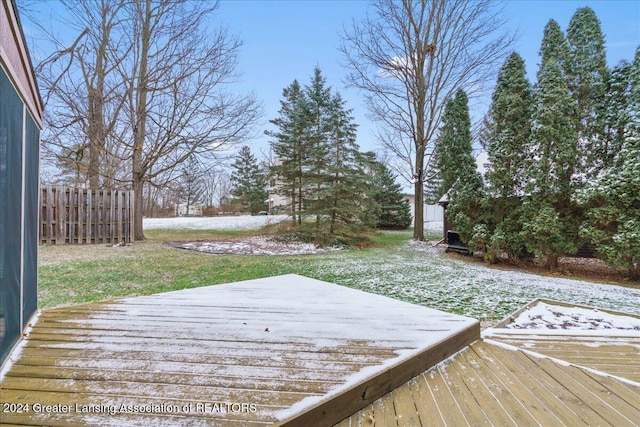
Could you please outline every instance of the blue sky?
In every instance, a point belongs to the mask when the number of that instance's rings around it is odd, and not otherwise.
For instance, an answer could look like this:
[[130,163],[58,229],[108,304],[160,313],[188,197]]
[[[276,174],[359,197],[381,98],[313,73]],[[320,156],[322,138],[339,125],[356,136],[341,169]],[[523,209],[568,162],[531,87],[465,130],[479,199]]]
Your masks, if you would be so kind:
[[[308,82],[315,66],[319,66],[332,87],[340,92],[354,112],[355,120],[359,125],[358,142],[363,150],[379,150],[374,134],[375,125],[366,118],[366,108],[359,93],[354,89],[345,88],[344,80],[348,71],[342,66],[342,57],[338,50],[341,30],[353,20],[362,18],[370,7],[367,1],[329,0],[306,1],[300,0],[280,1],[270,0],[252,1],[223,0],[214,24],[223,24],[244,43],[240,53],[238,71],[243,75],[236,88],[240,92],[252,90],[263,103],[265,115],[256,129],[257,138],[248,143],[256,153],[267,150],[269,138],[262,132],[273,127],[267,121],[277,117],[282,90],[296,78],[303,84]],[[518,38],[513,47],[525,60],[530,81],[534,80],[538,62],[538,52],[545,24],[552,17],[565,30],[575,10],[586,5],[593,8],[601,22],[607,45],[608,65],[612,66],[622,59],[632,60],[636,46],[640,45],[640,2],[631,0],[617,1],[554,1],[512,0],[505,3],[504,11],[508,29],[517,32]],[[50,9],[57,9],[57,1],[32,2],[42,13],[43,20],[48,18]],[[482,118],[488,107],[489,90],[485,101],[472,106],[472,118]]]
[[[238,35],[244,42],[240,57],[239,69],[243,74],[240,88],[253,90],[264,103],[265,115],[260,130],[271,127],[267,120],[277,117],[282,90],[296,78],[303,84],[307,82],[316,64],[321,68],[329,83],[345,97],[360,126],[358,141],[362,149],[379,149],[374,134],[375,125],[366,118],[366,107],[362,101],[362,96],[356,90],[346,88],[344,82],[347,72],[341,64],[343,60],[337,48],[340,43],[339,32],[354,19],[362,18],[370,7],[366,1],[231,1],[222,1],[218,18],[227,25],[230,31]],[[640,45],[640,1],[540,1],[522,0],[506,2],[504,12],[508,28],[518,33],[518,39],[512,48],[521,54],[526,62],[529,79],[533,82],[537,69],[539,48],[544,27],[551,17],[565,30],[573,14],[579,7],[588,6],[593,9],[600,20],[607,45],[608,64],[612,66],[622,59],[632,60],[636,45]],[[268,147],[268,137],[262,136],[249,144],[257,151]],[[472,114],[480,118],[486,111],[488,105],[480,103]]]

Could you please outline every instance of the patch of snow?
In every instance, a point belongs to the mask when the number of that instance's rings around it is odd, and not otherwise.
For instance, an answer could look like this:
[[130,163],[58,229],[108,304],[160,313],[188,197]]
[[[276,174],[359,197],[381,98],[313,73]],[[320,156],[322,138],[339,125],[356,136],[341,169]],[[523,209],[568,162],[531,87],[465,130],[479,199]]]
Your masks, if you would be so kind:
[[612,314],[594,309],[590,309],[579,307],[569,307],[539,302],[539,303],[523,312],[512,322],[505,326],[506,328],[513,329],[549,329],[572,330],[629,330],[640,331],[640,319],[628,316],[624,316]]
[[241,216],[200,217],[151,218],[143,218],[143,226],[144,230],[161,229],[200,230],[235,230],[258,229],[265,226],[278,223],[288,218],[286,215],[262,215],[256,216],[245,215]]
[[247,238],[222,241],[211,241],[182,243],[175,246],[181,248],[205,253],[216,254],[259,255],[291,255],[322,254],[339,250],[339,248],[330,247],[322,248],[310,243],[296,242],[280,242],[269,236],[253,236]]

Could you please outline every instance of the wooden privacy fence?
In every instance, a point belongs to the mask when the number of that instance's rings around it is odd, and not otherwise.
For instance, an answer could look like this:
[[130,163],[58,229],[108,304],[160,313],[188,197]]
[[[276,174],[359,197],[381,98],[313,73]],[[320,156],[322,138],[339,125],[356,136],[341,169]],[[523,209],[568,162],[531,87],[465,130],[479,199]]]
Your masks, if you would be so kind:
[[60,186],[42,186],[41,191],[41,213],[40,242],[48,244],[87,244],[106,243],[113,244],[133,241],[133,216],[134,212],[133,191],[129,190],[93,190]]

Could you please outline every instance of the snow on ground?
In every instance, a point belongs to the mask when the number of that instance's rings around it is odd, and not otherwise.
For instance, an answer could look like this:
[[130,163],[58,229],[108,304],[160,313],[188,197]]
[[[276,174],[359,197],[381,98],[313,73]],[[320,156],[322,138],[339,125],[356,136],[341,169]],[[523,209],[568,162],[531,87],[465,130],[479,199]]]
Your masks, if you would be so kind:
[[430,243],[418,243],[410,242],[393,250],[371,250],[367,256],[355,254],[348,256],[331,254],[320,258],[308,271],[299,273],[319,277],[324,280],[454,313],[462,314],[482,320],[499,320],[537,298],[542,298],[636,314],[640,314],[640,289],[595,283],[554,276],[544,276],[518,271],[490,267],[464,258],[445,254],[441,247],[432,247]]
[[632,317],[612,314],[605,312],[579,307],[569,307],[538,302],[536,305],[524,311],[512,322],[505,326],[506,328],[513,329],[551,329],[574,330],[636,330],[640,331],[640,319]]
[[180,248],[214,254],[259,255],[295,255],[322,254],[338,250],[338,248],[320,248],[315,245],[310,243],[294,242],[283,242],[277,241],[268,236],[254,236],[249,238],[220,241],[193,242],[177,244],[175,246]]
[[161,229],[175,229],[198,230],[231,230],[258,229],[264,226],[278,223],[286,219],[287,215],[264,215],[256,216],[245,215],[241,216],[198,217],[153,218],[144,218],[143,223],[144,230]]

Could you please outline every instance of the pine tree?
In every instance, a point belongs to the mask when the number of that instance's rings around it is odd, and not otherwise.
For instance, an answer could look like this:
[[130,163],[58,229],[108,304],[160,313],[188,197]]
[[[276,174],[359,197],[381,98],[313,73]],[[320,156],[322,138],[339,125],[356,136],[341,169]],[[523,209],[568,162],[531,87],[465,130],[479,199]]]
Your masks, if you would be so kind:
[[488,207],[493,213],[486,224],[488,237],[485,259],[494,262],[501,252],[505,252],[512,258],[521,252],[523,244],[521,237],[520,197],[524,195],[524,189],[526,182],[527,161],[529,157],[528,147],[530,135],[530,125],[532,102],[531,86],[527,79],[524,61],[517,53],[512,53],[505,62],[499,73],[490,111],[492,122],[488,134],[488,145],[489,167],[485,176],[492,202]]
[[437,168],[440,172],[441,186],[438,192],[439,198],[451,190],[457,182],[463,182],[476,179],[477,171],[475,160],[472,155],[472,147],[471,126],[467,94],[462,90],[458,90],[455,95],[446,105],[442,120],[443,123],[437,141],[436,153]]
[[567,62],[567,75],[570,92],[576,105],[574,117],[575,127],[577,134],[580,157],[579,168],[579,176],[584,185],[590,178],[597,176],[604,166],[603,162],[609,155],[604,135],[605,97],[609,72],[606,63],[605,41],[601,29],[600,22],[592,9],[588,7],[577,9],[570,22],[567,31],[567,37],[569,48],[569,58]]
[[541,65],[551,60],[557,63],[560,67],[564,76],[567,72],[569,56],[569,46],[566,38],[558,23],[554,20],[550,19],[544,28],[543,37],[539,54],[541,58]]
[[243,146],[232,166],[233,170],[231,175],[232,189],[232,194],[240,199],[252,215],[256,214],[265,209],[265,201],[268,197],[266,176],[261,169],[255,157],[248,146]]
[[[267,133],[276,139],[270,143],[279,163],[271,169],[275,178],[277,191],[290,199],[294,227],[303,228],[305,233],[319,244],[335,243],[335,238],[343,242],[359,240],[363,227],[367,222],[363,208],[366,204],[363,166],[363,162],[356,143],[356,128],[351,111],[347,109],[344,101],[338,93],[333,93],[320,69],[316,67],[309,84],[302,89],[297,81],[283,91],[284,98],[281,102],[280,117],[270,121],[278,127],[278,131]],[[304,223],[304,218],[314,218],[314,224],[310,232],[309,225]]]
[[440,171],[443,185],[440,190],[440,194],[448,194],[450,202],[446,214],[452,219],[463,241],[470,242],[473,237],[474,229],[477,223],[481,212],[480,205],[484,198],[482,178],[479,173],[472,152],[471,125],[468,106],[468,99],[466,93],[461,89],[456,92],[455,97],[447,103],[443,117],[443,124],[440,131],[439,138],[440,145],[435,149],[439,150],[437,167]]
[[333,97],[329,106],[330,130],[327,148],[327,167],[328,183],[323,187],[325,197],[328,202],[329,234],[333,234],[337,231],[337,227],[342,224],[365,223],[363,215],[362,202],[364,195],[363,185],[365,181],[362,156],[356,141],[357,126],[353,120],[352,111],[345,108],[345,102],[337,92]]
[[596,206],[587,212],[587,219],[581,229],[581,235],[595,245],[598,256],[611,265],[626,268],[630,277],[640,279],[640,137],[634,128],[634,133],[626,138],[623,146],[617,156],[616,162],[619,166],[610,169],[597,186],[587,191],[589,202]]
[[304,208],[305,182],[304,169],[309,150],[309,145],[306,138],[310,124],[309,121],[308,106],[301,87],[298,81],[294,80],[291,84],[283,90],[283,98],[280,102],[281,106],[278,118],[269,121],[279,129],[275,131],[267,131],[266,134],[274,138],[271,143],[271,147],[276,157],[276,165],[271,169],[271,174],[276,184],[275,188],[278,193],[290,200],[289,207],[293,225],[298,226],[302,224],[302,216]]
[[523,226],[523,236],[526,240],[528,249],[540,257],[545,257],[548,268],[557,268],[558,257],[576,251],[577,225],[571,204],[572,188],[572,179],[577,156],[576,137],[573,119],[574,107],[559,61],[551,56],[543,62],[538,73],[538,83],[532,112],[530,141],[534,160],[531,164],[528,172],[530,181],[527,190],[529,198],[523,207],[523,218],[527,218]]
[[330,207],[330,201],[326,194],[326,184],[331,178],[328,170],[329,142],[333,129],[331,105],[332,101],[331,88],[327,86],[325,78],[320,69],[315,67],[310,84],[305,87],[304,91],[306,102],[308,106],[308,115],[309,123],[305,137],[308,148],[307,154],[303,160],[304,172],[309,189],[307,197],[307,204],[306,215],[315,216],[316,234],[320,231],[322,217],[328,214]]
[[381,229],[407,229],[411,224],[413,219],[411,213],[411,208],[409,202],[405,199],[400,185],[397,183],[396,178],[386,164],[376,160],[375,155],[370,157],[370,193],[368,197],[374,202],[377,207],[375,222],[375,227]]

